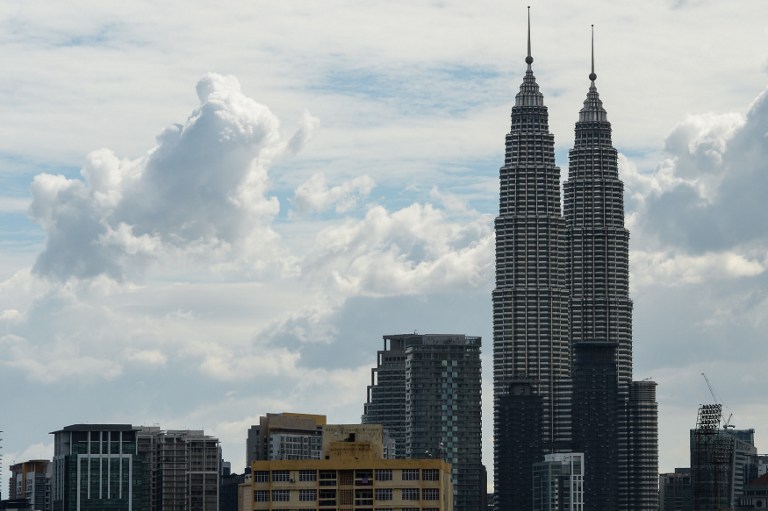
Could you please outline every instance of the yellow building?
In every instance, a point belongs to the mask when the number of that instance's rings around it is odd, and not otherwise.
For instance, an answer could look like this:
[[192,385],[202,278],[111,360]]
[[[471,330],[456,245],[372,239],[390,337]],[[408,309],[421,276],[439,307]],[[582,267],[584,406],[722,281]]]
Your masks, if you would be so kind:
[[252,500],[252,510],[320,511],[333,509],[353,511],[453,511],[453,493],[450,464],[440,459],[383,459],[383,429],[381,425],[330,425],[323,428],[323,460],[253,461],[249,496],[243,500]]

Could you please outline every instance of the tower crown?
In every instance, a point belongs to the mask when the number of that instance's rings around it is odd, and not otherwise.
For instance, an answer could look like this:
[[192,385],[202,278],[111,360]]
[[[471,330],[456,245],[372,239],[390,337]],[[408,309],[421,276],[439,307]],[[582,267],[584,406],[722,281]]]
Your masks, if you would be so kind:
[[595,83],[597,76],[594,69],[594,25],[592,25],[591,56],[591,71],[589,77],[591,84],[584,105],[579,114],[579,122],[607,122],[607,114],[600,99]]
[[544,106],[543,95],[539,90],[539,86],[536,82],[531,65],[534,60],[531,53],[530,18],[530,6],[528,6],[528,25],[527,48],[527,55],[525,59],[527,66],[526,74],[520,87],[520,92],[516,95],[515,104],[516,107],[523,106],[532,106],[539,107]]

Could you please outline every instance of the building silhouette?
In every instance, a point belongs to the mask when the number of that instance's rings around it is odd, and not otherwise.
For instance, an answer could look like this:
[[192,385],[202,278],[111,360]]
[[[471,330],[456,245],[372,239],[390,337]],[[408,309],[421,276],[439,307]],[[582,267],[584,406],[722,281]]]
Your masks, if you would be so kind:
[[619,403],[618,396],[616,353],[616,343],[602,342],[581,342],[574,344],[573,385],[573,451],[584,453],[584,463],[586,467],[584,475],[584,511],[618,509],[618,461],[619,439],[617,407]]
[[495,416],[498,422],[498,434],[494,448],[495,458],[504,461],[497,467],[498,471],[495,477],[496,483],[496,508],[501,510],[532,509],[534,504],[534,496],[531,484],[534,480],[534,465],[544,459],[544,449],[541,433],[542,398],[533,392],[533,382],[526,380],[519,380],[511,382],[507,393],[499,398],[496,404]]
[[464,511],[481,510],[485,501],[485,477],[481,457],[482,434],[480,338],[465,335],[405,334],[384,336],[384,350],[378,353],[378,365],[372,372],[372,382],[368,389],[368,401],[365,405],[364,424],[382,424],[392,437],[405,439],[405,450],[397,449],[406,458],[439,458],[451,463],[455,509]]

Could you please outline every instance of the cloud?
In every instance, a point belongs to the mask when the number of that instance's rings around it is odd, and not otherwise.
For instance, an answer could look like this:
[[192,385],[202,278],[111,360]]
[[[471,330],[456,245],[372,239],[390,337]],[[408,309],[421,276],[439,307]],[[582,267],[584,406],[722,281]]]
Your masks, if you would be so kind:
[[310,179],[298,187],[294,193],[293,203],[296,211],[299,215],[310,213],[322,213],[332,208],[338,213],[343,213],[349,211],[368,196],[373,188],[374,184],[373,180],[367,175],[360,176],[336,186],[329,188],[326,183],[326,176],[320,172],[312,175]]
[[304,264],[305,272],[326,281],[345,295],[385,295],[421,293],[465,286],[477,286],[491,278],[493,265],[493,248],[494,238],[490,217],[476,213],[456,219],[448,218],[447,213],[430,205],[414,204],[391,213],[381,206],[372,206],[362,221],[347,221],[340,225],[327,228],[318,234],[311,255]]
[[[634,211],[626,218],[633,237],[633,250],[631,255],[633,288],[637,290],[680,285],[722,285],[726,280],[745,279],[739,293],[759,285],[753,278],[763,275],[768,265],[768,210],[765,206],[764,191],[768,189],[768,89],[751,104],[746,116],[735,114],[689,116],[672,130],[665,143],[666,157],[652,174],[643,174],[626,158],[620,159],[622,175],[626,180],[629,203]],[[724,289],[721,300],[729,300]]]
[[141,276],[148,265],[164,258],[202,258],[224,263],[241,258],[254,269],[262,268],[279,259],[279,237],[269,224],[279,212],[278,198],[268,196],[268,167],[279,155],[297,152],[308,138],[314,124],[308,113],[298,132],[287,141],[281,134],[279,121],[268,108],[245,96],[234,77],[209,74],[196,84],[200,104],[183,125],[170,125],[157,138],[157,145],[143,157],[135,160],[119,159],[111,150],[103,149],[89,154],[81,170],[82,179],[68,179],[61,175],[41,174],[35,177],[32,187],[31,217],[46,231],[46,246],[33,267],[36,274],[58,281],[104,275],[119,281]]

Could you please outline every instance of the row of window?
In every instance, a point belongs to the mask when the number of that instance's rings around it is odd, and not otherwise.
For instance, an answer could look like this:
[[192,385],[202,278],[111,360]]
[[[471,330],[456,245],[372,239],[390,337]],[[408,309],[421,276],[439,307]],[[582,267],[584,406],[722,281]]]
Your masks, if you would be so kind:
[[[400,473],[402,481],[416,481],[420,480],[431,481],[436,481],[440,479],[439,469],[402,469]],[[294,482],[290,470],[275,470],[271,471],[254,471],[253,476],[253,482]],[[354,474],[355,485],[369,485],[372,475],[372,470],[356,470]],[[300,482],[318,481],[318,470],[300,470],[298,477]],[[375,469],[373,473],[377,481],[391,481],[393,477],[393,469]],[[320,470],[320,482],[333,481],[337,480],[337,471]],[[353,471],[338,471],[338,477],[342,484],[352,484]]]
[[[415,501],[419,500],[432,501],[436,501],[440,500],[439,488],[426,488],[419,490],[419,488],[404,488],[399,490],[402,501]],[[365,501],[373,500],[374,496],[376,501],[389,501],[393,500],[394,490],[390,488],[382,489],[370,490],[357,490],[355,493],[355,500],[365,506]],[[274,490],[254,490],[254,502],[269,502],[271,497],[271,502],[290,502],[291,490],[279,489]],[[318,500],[318,490],[310,489],[305,490],[298,490],[298,500],[301,502],[313,502]],[[331,499],[336,500],[336,490],[320,490],[319,494],[319,498],[324,501]]]

